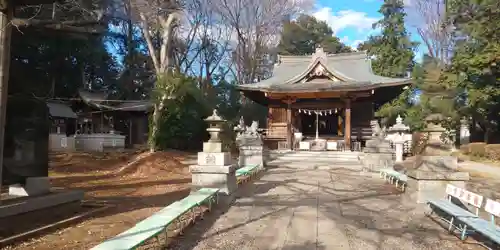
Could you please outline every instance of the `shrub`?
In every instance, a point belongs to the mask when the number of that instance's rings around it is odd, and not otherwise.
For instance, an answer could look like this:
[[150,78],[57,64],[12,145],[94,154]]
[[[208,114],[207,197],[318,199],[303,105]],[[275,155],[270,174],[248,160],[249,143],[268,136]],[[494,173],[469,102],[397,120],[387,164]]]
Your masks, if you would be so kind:
[[485,146],[485,153],[487,157],[491,160],[495,160],[496,161],[500,160],[500,144],[489,144]]
[[470,143],[469,146],[469,154],[475,157],[487,157],[485,149],[487,144],[482,142],[480,143]]

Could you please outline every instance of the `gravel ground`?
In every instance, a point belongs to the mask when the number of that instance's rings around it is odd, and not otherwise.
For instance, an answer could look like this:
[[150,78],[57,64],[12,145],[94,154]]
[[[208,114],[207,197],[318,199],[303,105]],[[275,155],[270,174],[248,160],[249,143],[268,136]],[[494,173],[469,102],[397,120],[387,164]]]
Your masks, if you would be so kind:
[[385,184],[382,180],[347,170],[309,170],[280,167],[268,170],[261,179],[243,187],[238,191],[237,198],[233,205],[225,211],[215,211],[179,237],[169,249],[193,249],[198,250],[207,249],[265,249],[302,250],[315,249],[319,250],[342,249],[362,250],[379,249],[387,250],[394,249],[484,249],[473,242],[461,243],[459,239],[447,233],[438,223],[418,213],[415,204],[405,204],[401,196],[392,186]]

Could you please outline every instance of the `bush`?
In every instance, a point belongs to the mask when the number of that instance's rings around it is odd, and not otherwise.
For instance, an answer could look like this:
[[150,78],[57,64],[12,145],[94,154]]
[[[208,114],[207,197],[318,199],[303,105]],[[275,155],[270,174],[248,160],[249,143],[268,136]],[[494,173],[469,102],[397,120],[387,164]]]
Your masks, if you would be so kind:
[[500,160],[500,144],[489,144],[485,146],[485,153],[487,157],[491,160],[495,160],[496,161]]
[[486,152],[486,145],[488,144],[480,142],[482,143],[470,143],[469,146],[469,153],[471,156],[478,157],[487,157]]

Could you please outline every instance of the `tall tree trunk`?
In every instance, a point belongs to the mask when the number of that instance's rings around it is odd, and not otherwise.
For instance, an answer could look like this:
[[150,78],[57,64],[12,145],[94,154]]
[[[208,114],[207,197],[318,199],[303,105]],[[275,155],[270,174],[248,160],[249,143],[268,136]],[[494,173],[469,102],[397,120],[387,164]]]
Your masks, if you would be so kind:
[[173,89],[168,89],[167,84],[161,84],[161,87],[167,89],[159,89],[158,81],[168,81],[170,69],[169,70],[170,62],[169,50],[171,43],[171,38],[174,21],[180,18],[180,13],[171,13],[166,19],[161,16],[158,19],[161,29],[160,31],[161,35],[161,39],[159,53],[153,43],[148,23],[149,21],[145,14],[140,14],[143,35],[146,41],[147,47],[155,69],[156,77],[156,90],[162,93],[160,98],[155,100],[153,115],[151,123],[150,144],[150,151],[153,152],[159,148],[157,137],[159,132],[160,118],[165,106],[165,102],[175,94]]
[[6,111],[8,95],[8,82],[9,78],[10,58],[10,48],[11,28],[10,21],[12,17],[14,7],[9,2],[11,1],[5,0],[0,0],[0,27],[2,27],[0,30],[0,106],[0,174],[0,189],[2,185],[3,154],[5,145],[4,140],[5,130],[4,130],[6,119]]

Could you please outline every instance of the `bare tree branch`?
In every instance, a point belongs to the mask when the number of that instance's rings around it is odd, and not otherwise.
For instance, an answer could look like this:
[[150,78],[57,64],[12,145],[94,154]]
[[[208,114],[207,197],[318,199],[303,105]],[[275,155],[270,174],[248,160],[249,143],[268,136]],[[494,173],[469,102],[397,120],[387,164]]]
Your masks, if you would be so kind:
[[452,30],[452,25],[447,21],[446,4],[446,0],[412,0],[410,5],[407,6],[410,23],[417,29],[417,33],[421,38],[426,46],[429,55],[439,60],[440,62],[445,64],[449,62],[453,45],[453,39],[451,34]]

